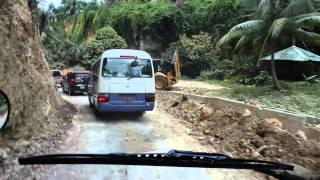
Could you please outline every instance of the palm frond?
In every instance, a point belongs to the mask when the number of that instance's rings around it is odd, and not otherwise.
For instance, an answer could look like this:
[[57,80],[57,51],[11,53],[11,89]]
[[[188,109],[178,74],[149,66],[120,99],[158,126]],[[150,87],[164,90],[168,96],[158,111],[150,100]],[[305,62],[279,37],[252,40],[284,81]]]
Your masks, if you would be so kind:
[[237,25],[230,29],[228,33],[225,35],[218,41],[217,46],[218,47],[222,46],[222,45],[227,43],[231,40],[235,38],[240,37],[244,35],[253,33],[258,31],[263,28],[264,22],[263,20],[251,20]]
[[258,6],[258,11],[257,11],[259,16],[261,17],[265,17],[263,16],[270,14],[271,11],[273,7],[272,8],[272,4],[271,0],[261,0]]
[[311,17],[316,16],[320,16],[320,12],[311,12],[313,13],[309,13],[298,15],[292,18],[295,20],[298,20],[299,19]]
[[237,43],[235,47],[236,52],[237,51],[242,47],[253,39],[253,37],[249,35],[244,35],[244,37],[243,35]]
[[311,1],[309,0],[292,0],[294,1],[290,1],[289,5],[283,10],[281,14],[283,18],[284,17],[293,17],[299,15],[313,12],[315,9]]
[[312,32],[306,31],[300,28],[301,29],[297,29],[295,32],[295,36],[300,39],[303,39],[305,41],[316,44],[320,44],[320,34],[319,34]]
[[280,35],[285,26],[288,24],[289,20],[286,18],[280,18],[275,20],[274,20],[270,28],[269,29],[269,35],[271,35],[271,38],[278,38]]
[[301,26],[302,25],[306,25],[311,26],[320,25],[320,15],[316,16],[310,16],[299,18],[295,21],[297,24]]

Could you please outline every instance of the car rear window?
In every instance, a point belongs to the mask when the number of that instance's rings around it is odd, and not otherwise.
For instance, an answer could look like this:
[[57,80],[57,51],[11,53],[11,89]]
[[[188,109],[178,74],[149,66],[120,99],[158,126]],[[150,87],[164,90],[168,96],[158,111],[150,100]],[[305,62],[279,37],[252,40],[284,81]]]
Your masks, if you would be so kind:
[[54,77],[61,76],[61,75],[60,71],[52,71],[53,78]]
[[74,73],[74,76],[77,78],[85,78],[89,77],[89,74],[87,73]]

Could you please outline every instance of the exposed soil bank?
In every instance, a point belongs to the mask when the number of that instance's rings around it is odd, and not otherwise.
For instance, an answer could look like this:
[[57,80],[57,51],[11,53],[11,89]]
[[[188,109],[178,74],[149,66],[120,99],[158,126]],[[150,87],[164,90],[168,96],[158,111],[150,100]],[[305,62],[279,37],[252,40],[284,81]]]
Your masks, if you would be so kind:
[[320,170],[320,143],[313,140],[308,140],[302,132],[296,134],[292,134],[282,128],[281,122],[276,119],[260,119],[255,116],[248,110],[243,114],[230,108],[216,109],[214,106],[182,96],[173,95],[169,93],[160,93],[157,95],[159,108],[168,112],[178,118],[184,120],[193,131],[193,135],[198,137],[199,141],[205,145],[210,146],[219,151],[234,157],[259,159],[298,164],[298,165],[315,170]]
[[[76,113],[76,109],[69,102],[64,102],[70,106],[65,106],[65,112],[60,114],[61,118],[55,121],[51,125],[52,131],[48,131],[45,129],[39,131],[31,136],[19,139],[7,137],[8,138],[2,138],[0,142],[0,179],[32,179],[32,177],[37,177],[37,170],[41,170],[44,166],[22,166],[18,164],[18,157],[22,157],[30,155],[36,155],[52,153],[53,152],[60,148],[63,143],[67,132],[72,125],[72,116]],[[13,133],[13,131],[9,132],[6,131],[5,137]]]

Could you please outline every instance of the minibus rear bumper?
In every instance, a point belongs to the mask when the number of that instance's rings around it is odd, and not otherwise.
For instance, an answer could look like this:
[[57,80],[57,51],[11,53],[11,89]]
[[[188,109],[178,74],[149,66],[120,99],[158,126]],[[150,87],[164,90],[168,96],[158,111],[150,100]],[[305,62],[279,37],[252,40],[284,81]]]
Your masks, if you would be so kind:
[[146,102],[145,104],[139,105],[115,105],[105,102],[101,103],[98,103],[97,108],[98,111],[103,112],[136,112],[147,111],[151,111],[154,109],[155,105],[155,103],[153,102]]

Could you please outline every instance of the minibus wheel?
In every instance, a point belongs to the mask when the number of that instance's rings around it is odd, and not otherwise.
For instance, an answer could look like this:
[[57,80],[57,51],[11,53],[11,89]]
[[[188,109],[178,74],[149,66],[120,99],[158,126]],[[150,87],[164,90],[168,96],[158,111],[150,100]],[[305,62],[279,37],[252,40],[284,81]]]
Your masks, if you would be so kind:
[[133,113],[136,118],[138,118],[142,117],[145,112],[146,111],[138,111],[140,112],[135,112]]
[[102,112],[100,112],[95,106],[94,109],[94,113],[96,117],[101,117]]

